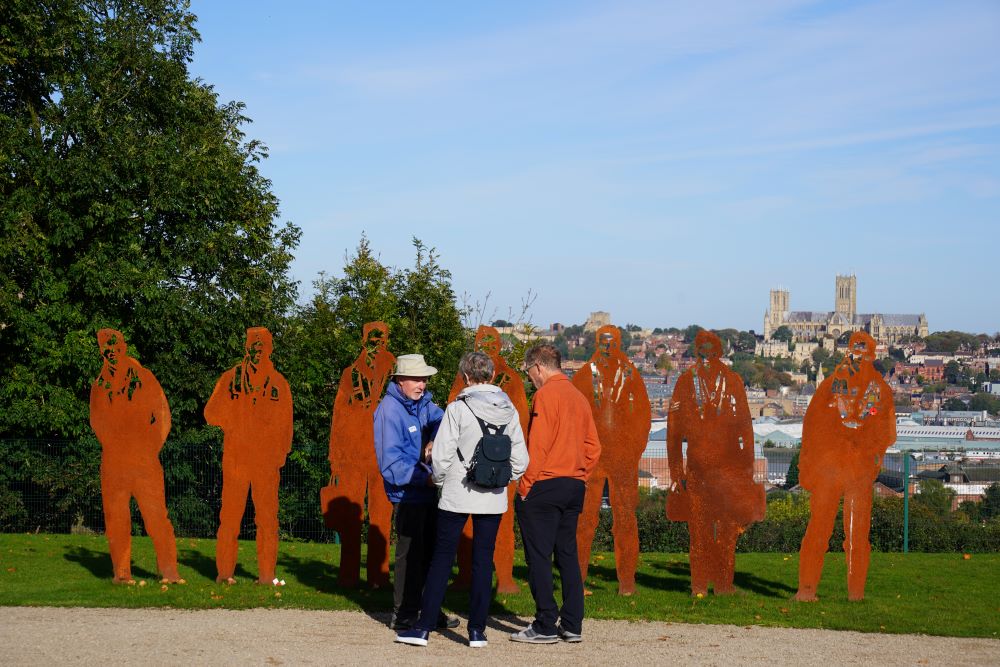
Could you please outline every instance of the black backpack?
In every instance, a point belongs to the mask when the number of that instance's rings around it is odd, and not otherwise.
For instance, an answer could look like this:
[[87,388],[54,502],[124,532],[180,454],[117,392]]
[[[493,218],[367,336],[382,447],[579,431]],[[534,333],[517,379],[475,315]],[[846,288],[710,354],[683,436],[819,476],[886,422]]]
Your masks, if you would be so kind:
[[[461,399],[479,423],[483,435],[477,444],[471,460],[466,468],[468,481],[482,488],[492,489],[505,487],[510,483],[512,476],[512,468],[510,460],[512,445],[511,437],[503,432],[507,426],[497,426],[484,421],[471,408],[463,397]],[[464,467],[465,461],[460,450],[457,449],[458,456]]]

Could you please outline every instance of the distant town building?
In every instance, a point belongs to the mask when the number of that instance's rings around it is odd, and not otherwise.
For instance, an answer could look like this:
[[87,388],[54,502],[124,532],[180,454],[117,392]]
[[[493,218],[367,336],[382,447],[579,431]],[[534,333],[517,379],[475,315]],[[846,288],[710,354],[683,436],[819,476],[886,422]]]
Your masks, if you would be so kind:
[[835,307],[833,312],[801,311],[790,311],[790,292],[784,289],[770,290],[770,306],[764,316],[764,336],[767,341],[780,326],[788,326],[797,342],[822,339],[825,335],[836,338],[845,333],[861,330],[868,332],[879,344],[893,344],[906,336],[926,337],[929,332],[925,314],[900,314],[856,313],[857,289],[857,280],[855,275],[844,276],[838,275],[835,282]]
[[611,325],[611,318],[610,313],[603,311],[596,311],[591,313],[584,325],[584,331],[589,332],[595,332],[603,326]]

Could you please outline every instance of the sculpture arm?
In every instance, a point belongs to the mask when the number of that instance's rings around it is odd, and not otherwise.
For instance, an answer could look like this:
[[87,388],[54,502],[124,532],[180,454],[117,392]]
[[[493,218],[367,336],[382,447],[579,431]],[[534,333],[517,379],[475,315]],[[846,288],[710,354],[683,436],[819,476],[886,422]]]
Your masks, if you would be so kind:
[[737,373],[732,372],[728,380],[733,386],[732,395],[736,402],[735,409],[735,415],[743,445],[739,452],[741,464],[752,466],[754,459],[754,435],[751,417],[742,379]]
[[683,413],[684,403],[687,399],[687,390],[690,383],[686,374],[678,380],[669,405],[667,423],[666,446],[668,463],[672,484],[679,483],[685,476],[682,445],[684,425]]
[[227,394],[230,381],[233,371],[231,370],[222,374],[217,382],[209,399],[204,409],[204,415],[207,423],[214,426],[218,426],[224,428],[225,401],[228,400]]

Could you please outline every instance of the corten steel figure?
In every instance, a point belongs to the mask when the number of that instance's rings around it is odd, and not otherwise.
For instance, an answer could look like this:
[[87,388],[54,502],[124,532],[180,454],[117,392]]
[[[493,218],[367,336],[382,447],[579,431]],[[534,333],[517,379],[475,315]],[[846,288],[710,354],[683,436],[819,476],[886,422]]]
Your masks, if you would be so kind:
[[254,503],[259,584],[270,584],[274,578],[278,541],[278,491],[281,469],[291,448],[293,432],[293,404],[289,384],[271,363],[272,341],[270,332],[261,326],[247,329],[244,360],[221,375],[204,410],[206,422],[222,428],[224,433],[222,502],[217,540],[217,581],[232,584],[236,564],[238,535],[249,489]]
[[638,558],[638,535],[636,515],[638,500],[638,464],[648,440],[651,413],[646,389],[639,372],[621,350],[620,330],[615,325],[606,325],[596,331],[597,349],[587,364],[574,374],[572,382],[587,398],[591,406],[602,448],[597,467],[588,481],[584,509],[580,519],[577,543],[582,578],[586,579],[593,538],[596,530],[605,481],[608,485],[613,517],[614,546],[620,595],[632,595],[635,589],[635,574]]
[[[678,379],[668,412],[667,451],[672,483],[668,504],[668,518],[687,521],[690,535],[689,553],[692,594],[707,594],[709,582],[716,594],[733,593],[736,540],[748,524],[763,518],[765,508],[763,487],[753,482],[754,441],[752,423],[742,378],[721,363],[722,343],[714,333],[702,330],[698,333],[694,343],[698,360],[696,365]],[[682,441],[687,441],[686,466],[683,456]],[[680,504],[683,509],[679,512],[674,503]]]
[[814,601],[841,497],[844,499],[843,522],[845,537],[843,544],[847,566],[848,599],[863,600],[871,547],[869,537],[874,482],[878,475],[883,455],[896,439],[895,412],[891,389],[874,367],[875,343],[870,335],[861,331],[851,334],[848,353],[830,376],[819,385],[804,418],[802,446],[799,464],[799,484],[810,492],[810,519],[800,550],[798,601]]
[[388,341],[388,326],[381,321],[366,323],[363,328],[362,349],[357,359],[343,371],[334,404],[329,445],[329,458],[331,466],[331,481],[321,494],[322,509],[327,526],[338,531],[342,545],[338,581],[341,586],[356,587],[359,583],[363,510],[367,491],[369,520],[367,566],[367,581],[373,588],[389,585],[389,553],[388,546],[392,515],[392,506],[385,494],[374,448],[373,416],[396,358],[386,348]]
[[133,584],[130,563],[131,529],[130,499],[134,496],[141,512],[146,530],[153,540],[159,570],[164,581],[183,583],[177,569],[175,535],[166,510],[163,469],[158,457],[171,426],[171,417],[166,397],[155,376],[127,354],[127,345],[121,331],[105,328],[98,331],[97,338],[103,359],[102,370],[92,385],[90,395],[90,423],[102,446],[101,485],[107,537],[113,566],[114,582]]
[[[507,394],[518,413],[523,434],[527,432],[530,413],[523,381],[518,373],[513,370],[501,355],[502,341],[500,334],[494,327],[482,325],[477,328],[473,349],[487,354],[493,361],[495,372],[492,382]],[[517,593],[519,588],[512,575],[514,551],[513,498],[517,484],[513,481],[508,487],[508,509],[501,519],[494,554],[494,562],[497,578],[497,593]],[[458,559],[459,569],[455,584],[458,588],[468,588],[471,580],[472,533],[471,519],[465,526],[459,548]],[[457,373],[448,399],[449,404],[455,401],[458,395],[466,386],[462,373]]]

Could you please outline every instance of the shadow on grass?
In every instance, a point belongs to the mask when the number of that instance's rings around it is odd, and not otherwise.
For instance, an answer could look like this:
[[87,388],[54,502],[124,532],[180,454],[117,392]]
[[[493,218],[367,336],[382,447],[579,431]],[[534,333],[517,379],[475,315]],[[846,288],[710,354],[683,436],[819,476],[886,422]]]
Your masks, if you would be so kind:
[[[744,571],[737,570],[734,577],[734,584],[740,589],[752,592],[762,596],[776,598],[786,598],[796,592],[795,588],[782,582],[762,578]],[[664,590],[678,590],[686,592],[690,590],[690,563],[674,561],[669,563],[653,563],[651,567],[677,575],[682,585],[678,588],[673,587]]]
[[[655,576],[637,569],[635,576],[636,585],[655,590],[685,592],[689,591],[689,583],[690,575],[687,563],[672,565],[666,565],[658,563],[652,563],[652,568],[664,571],[681,576]],[[598,580],[612,584],[617,588],[617,572],[613,566],[591,564],[588,569],[588,579]]]
[[[112,579],[114,574],[110,555],[105,551],[97,551],[79,546],[71,546],[67,548],[63,558],[69,562],[78,564],[90,572],[94,577],[104,579]],[[158,578],[157,574],[133,565],[131,571],[133,578]]]
[[[178,563],[193,570],[202,576],[212,581],[216,580],[218,571],[214,558],[193,549],[183,549],[178,551]],[[256,580],[258,578],[247,570],[243,565],[238,563],[234,571],[234,577]]]

